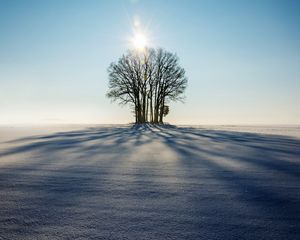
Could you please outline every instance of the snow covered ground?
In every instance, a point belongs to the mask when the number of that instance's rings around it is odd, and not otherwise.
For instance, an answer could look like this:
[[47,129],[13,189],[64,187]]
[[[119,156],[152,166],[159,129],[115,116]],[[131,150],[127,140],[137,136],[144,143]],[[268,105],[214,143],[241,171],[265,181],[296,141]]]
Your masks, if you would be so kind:
[[300,239],[300,126],[158,126],[104,125],[97,126],[0,127],[0,239]]

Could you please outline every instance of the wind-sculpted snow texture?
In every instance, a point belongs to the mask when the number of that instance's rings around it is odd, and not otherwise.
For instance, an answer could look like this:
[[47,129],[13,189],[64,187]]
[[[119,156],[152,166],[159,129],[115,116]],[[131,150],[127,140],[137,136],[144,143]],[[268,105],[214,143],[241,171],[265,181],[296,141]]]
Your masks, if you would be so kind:
[[188,127],[137,125],[125,126],[100,126],[71,131],[25,137],[7,141],[2,141],[0,149],[0,239],[165,239],[300,239],[300,139],[286,136],[270,135]]

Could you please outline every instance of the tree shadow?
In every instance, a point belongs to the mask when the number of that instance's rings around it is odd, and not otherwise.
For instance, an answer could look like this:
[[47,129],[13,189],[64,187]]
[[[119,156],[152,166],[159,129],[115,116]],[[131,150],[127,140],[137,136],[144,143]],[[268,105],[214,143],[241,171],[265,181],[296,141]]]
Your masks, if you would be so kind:
[[11,141],[12,147],[0,151],[0,158],[17,158],[19,164],[11,163],[0,168],[0,237],[16,239],[69,238],[140,239],[258,239],[295,239],[299,236],[300,222],[300,179],[300,139],[271,135],[180,127],[169,125],[145,125],[88,128],[80,131],[59,132],[54,134],[24,138]]

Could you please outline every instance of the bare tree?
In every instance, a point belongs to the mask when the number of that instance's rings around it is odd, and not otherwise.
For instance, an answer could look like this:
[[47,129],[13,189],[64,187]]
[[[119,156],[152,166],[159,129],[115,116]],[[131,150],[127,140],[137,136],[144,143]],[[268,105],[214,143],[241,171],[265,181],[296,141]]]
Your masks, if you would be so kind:
[[109,77],[109,92],[107,93],[107,97],[122,104],[130,104],[134,111],[136,123],[143,123],[147,122],[156,123],[163,123],[163,117],[167,115],[169,111],[169,106],[164,105],[171,101],[183,100],[183,94],[187,84],[187,80],[184,69],[180,67],[178,57],[174,54],[161,49],[146,49],[143,51],[128,51],[127,54],[122,56],[116,63],[112,63],[108,69]]

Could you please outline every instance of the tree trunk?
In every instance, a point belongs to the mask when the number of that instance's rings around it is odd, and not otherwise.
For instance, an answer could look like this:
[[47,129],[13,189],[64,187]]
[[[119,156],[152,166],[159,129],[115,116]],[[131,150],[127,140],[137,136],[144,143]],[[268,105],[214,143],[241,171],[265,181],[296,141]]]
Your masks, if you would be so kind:
[[161,105],[160,108],[160,117],[159,122],[162,123],[163,123],[163,119],[164,109],[164,97]]
[[143,123],[147,122],[146,121],[146,93],[144,93],[143,96]]
[[151,123],[152,123],[154,119],[153,118],[153,103],[152,98],[152,94],[151,92],[150,101],[150,119]]
[[148,122],[148,117],[149,103],[149,97],[147,94],[146,103],[146,122]]
[[159,117],[159,105],[156,101],[155,110],[154,119],[154,123],[158,123]]
[[141,105],[140,100],[138,97],[137,109],[138,115],[138,119],[137,123],[142,123],[142,118]]
[[138,123],[138,113],[137,106],[135,103],[135,123]]

